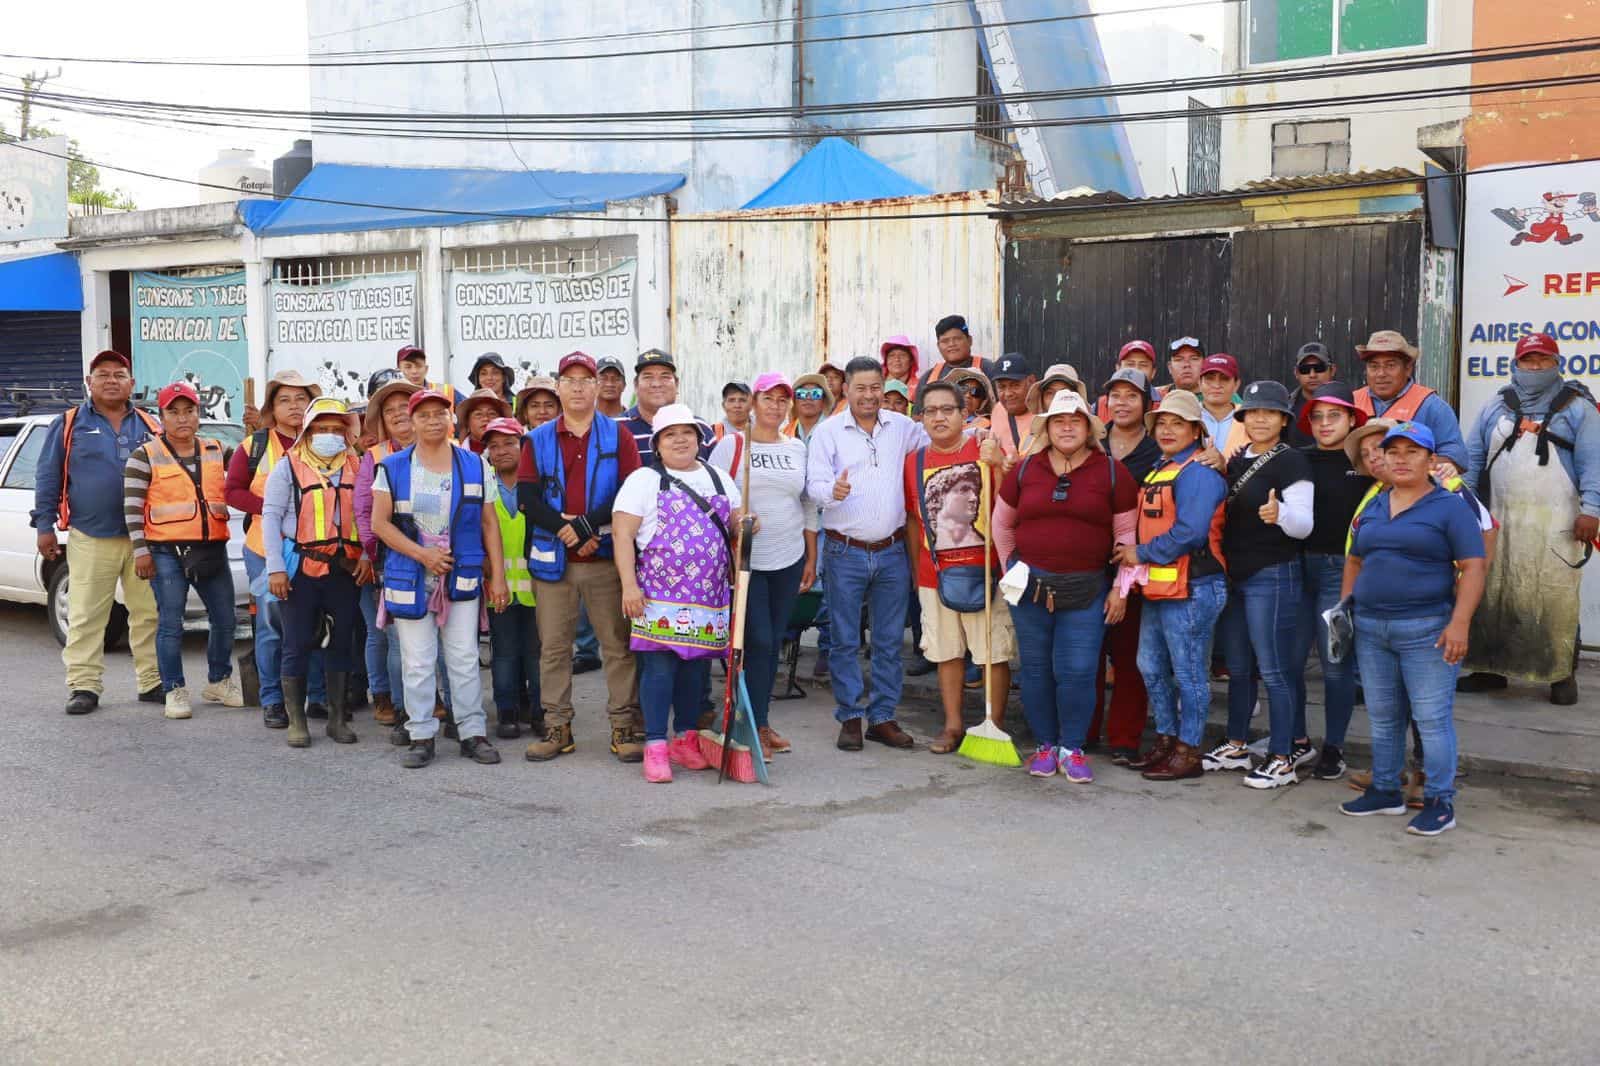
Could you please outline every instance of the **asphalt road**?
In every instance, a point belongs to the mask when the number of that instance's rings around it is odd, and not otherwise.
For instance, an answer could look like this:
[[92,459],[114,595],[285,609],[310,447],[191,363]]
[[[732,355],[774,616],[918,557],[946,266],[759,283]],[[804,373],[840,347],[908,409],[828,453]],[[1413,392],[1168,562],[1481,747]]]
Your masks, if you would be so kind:
[[[1594,1063],[1600,948],[1593,889],[1600,870],[1600,800],[1583,791],[1475,779],[1459,798],[1460,828],[1435,841],[1405,836],[1402,819],[1340,817],[1344,785],[1313,782],[1263,795],[1217,779],[1159,787],[1104,763],[1088,788],[916,752],[838,753],[824,702],[784,703],[774,719],[798,749],[774,765],[775,788],[716,783],[703,773],[655,787],[608,756],[598,674],[579,679],[579,752],[551,764],[527,764],[508,742],[502,766],[471,765],[446,745],[434,767],[409,773],[364,711],[357,746],[290,751],[254,712],[200,707],[187,723],[135,702],[127,655],[111,657],[103,709],[82,720],[63,716],[60,660],[38,609],[0,607],[0,670],[10,692],[0,723],[0,1063],[888,1063],[1061,1062]],[[903,721],[923,739],[936,725],[929,711],[909,709]],[[190,677],[204,674],[199,643],[189,644]]]

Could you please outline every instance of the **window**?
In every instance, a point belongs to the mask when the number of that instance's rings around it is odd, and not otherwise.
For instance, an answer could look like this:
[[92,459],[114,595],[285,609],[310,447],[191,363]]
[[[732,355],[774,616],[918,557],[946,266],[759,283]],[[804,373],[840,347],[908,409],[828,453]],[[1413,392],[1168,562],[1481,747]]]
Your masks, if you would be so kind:
[[1350,121],[1337,119],[1322,119],[1305,121],[1276,123],[1272,126],[1272,173],[1274,177],[1295,177],[1348,172],[1350,163]]
[[978,136],[1002,142],[1006,139],[1003,123],[1003,106],[998,97],[998,91],[993,80],[983,48],[979,46],[977,50],[977,65],[976,94],[980,99],[976,106],[975,123]]
[[8,453],[16,442],[19,431],[22,427],[17,425],[0,427],[0,461],[3,461],[4,455]]
[[46,428],[42,426],[35,426],[24,438],[4,479],[3,487],[8,488],[33,490],[35,486],[37,462],[47,435]]
[[1220,187],[1220,145],[1221,123],[1216,110],[1191,97],[1188,101],[1188,168],[1186,192],[1190,194],[1216,192]]
[[1247,19],[1248,51],[1250,63],[1268,63],[1317,57],[1354,54],[1427,45],[1429,38],[1429,0],[1249,0]]

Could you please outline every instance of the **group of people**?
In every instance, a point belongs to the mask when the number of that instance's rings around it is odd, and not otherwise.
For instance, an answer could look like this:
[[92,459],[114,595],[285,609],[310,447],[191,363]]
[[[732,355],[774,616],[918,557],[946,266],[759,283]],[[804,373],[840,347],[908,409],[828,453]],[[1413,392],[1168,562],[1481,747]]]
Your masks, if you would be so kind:
[[[289,370],[272,377],[245,442],[225,465],[219,444],[197,437],[198,397],[182,382],[159,392],[159,421],[130,405],[130,362],[112,350],[90,361],[89,400],[54,425],[42,458],[34,522],[47,557],[71,521],[67,711],[93,711],[101,691],[100,634],[117,583],[122,583],[142,700],[163,701],[174,719],[192,713],[178,652],[188,588],[197,590],[212,619],[204,701],[242,705],[229,660],[234,614],[225,552],[230,507],[244,513],[263,721],[303,748],[318,717],[334,742],[352,743],[350,678],[360,639],[375,716],[405,748],[404,766],[427,766],[441,728],[475,762],[500,761],[488,737],[477,658],[480,633],[489,633],[497,739],[533,733],[525,758],[548,762],[574,751],[572,673],[588,657],[604,668],[612,753],[656,783],[710,765],[702,731],[712,705],[709,662],[728,655],[740,519],[752,515],[743,676],[764,759],[792,749],[768,713],[781,648],[797,595],[820,586],[818,677],[831,684],[840,750],[916,744],[899,723],[904,629],[912,625],[919,664],[937,672],[944,723],[930,750],[945,755],[963,744],[962,690],[981,685],[996,725],[1004,720],[1014,660],[1033,749],[1027,772],[1087,784],[1102,736],[1111,761],[1163,782],[1237,770],[1253,789],[1345,776],[1344,735],[1363,698],[1373,727],[1373,768],[1346,814],[1399,813],[1421,806],[1409,829],[1432,836],[1454,825],[1453,692],[1504,685],[1507,675],[1549,682],[1555,703],[1576,700],[1577,571],[1600,516],[1600,417],[1590,396],[1561,378],[1557,342],[1537,333],[1518,342],[1512,380],[1464,435],[1448,403],[1413,378],[1418,351],[1393,330],[1356,347],[1364,384],[1352,388],[1320,342],[1299,349],[1294,386],[1244,378],[1235,359],[1186,336],[1170,342],[1162,388],[1154,344],[1133,339],[1097,391],[1067,362],[1038,373],[1023,355],[979,358],[962,315],[937,322],[938,358],[925,368],[908,336],[794,378],[775,371],[724,386],[721,417],[707,420],[680,402],[674,356],[650,349],[635,360],[631,407],[622,362],[575,352],[516,390],[513,371],[493,352],[475,362],[467,395],[429,379],[426,353],[408,346],[370,381],[364,417]],[[1324,719],[1320,745],[1307,725],[1306,660],[1314,647],[1323,663]],[[1228,679],[1226,736],[1207,751],[1204,736],[1213,674]],[[1269,729],[1262,754],[1247,743],[1263,688]],[[1406,732],[1417,741],[1419,767],[1405,771]]]

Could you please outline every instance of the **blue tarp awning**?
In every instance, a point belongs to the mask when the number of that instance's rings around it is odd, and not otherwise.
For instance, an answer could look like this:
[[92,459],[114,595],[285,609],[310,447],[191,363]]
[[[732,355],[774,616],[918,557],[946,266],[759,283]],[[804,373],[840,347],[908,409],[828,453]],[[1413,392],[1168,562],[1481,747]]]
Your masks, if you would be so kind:
[[538,216],[574,212],[602,212],[609,203],[668,193],[683,185],[684,175],[673,173],[514,171],[461,168],[387,167],[323,163],[315,166],[292,192],[295,198],[279,202],[269,214],[256,207],[241,211],[241,218],[254,232],[266,236],[355,231],[420,226],[431,227],[495,221],[497,216]]
[[749,209],[927,195],[930,191],[838,137],[828,137],[803,156],[770,186],[742,207]]
[[64,252],[0,261],[0,311],[83,311],[82,287],[76,255]]

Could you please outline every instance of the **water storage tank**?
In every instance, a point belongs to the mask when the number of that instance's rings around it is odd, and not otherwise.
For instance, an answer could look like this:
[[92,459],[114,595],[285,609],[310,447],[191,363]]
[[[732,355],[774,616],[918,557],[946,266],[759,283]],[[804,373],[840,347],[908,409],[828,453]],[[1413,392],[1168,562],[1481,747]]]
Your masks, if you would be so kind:
[[312,141],[306,139],[300,139],[295,141],[290,151],[274,160],[273,167],[272,191],[275,196],[284,196],[290,194],[311,169],[313,165]]
[[247,149],[226,149],[219,152],[216,161],[201,169],[199,176],[199,198],[202,203],[232,201],[247,198],[262,198],[270,196],[272,188],[270,171],[256,162],[253,152]]

